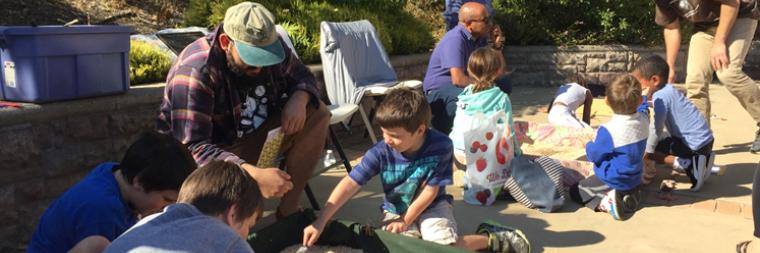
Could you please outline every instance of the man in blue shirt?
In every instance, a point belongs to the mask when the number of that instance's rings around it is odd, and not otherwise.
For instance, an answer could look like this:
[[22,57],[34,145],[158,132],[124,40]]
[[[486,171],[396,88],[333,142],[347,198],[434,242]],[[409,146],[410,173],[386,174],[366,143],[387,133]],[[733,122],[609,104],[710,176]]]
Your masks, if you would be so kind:
[[[68,190],[48,207],[41,218],[28,247],[28,252],[79,252],[84,248],[89,249],[104,248],[108,242],[96,238],[104,238],[111,242],[136,223],[139,215],[143,217],[160,210],[177,199],[177,192],[185,178],[197,167],[187,148],[170,136],[151,132],[144,134],[133,144],[129,147],[121,163],[103,163],[99,165],[82,180]],[[101,243],[101,245],[89,245],[93,242]]]
[[[469,2],[462,5],[459,14],[459,24],[445,34],[441,40],[436,46],[431,56],[423,83],[427,100],[431,107],[433,117],[432,122],[433,128],[447,134],[451,131],[454,116],[456,109],[457,96],[461,93],[462,89],[471,83],[466,70],[466,65],[470,54],[477,48],[487,46],[489,37],[495,35],[493,46],[497,51],[501,49],[503,40],[500,30],[494,28],[492,19],[484,5],[476,2]],[[508,93],[511,89],[508,84],[497,82],[501,89]]]

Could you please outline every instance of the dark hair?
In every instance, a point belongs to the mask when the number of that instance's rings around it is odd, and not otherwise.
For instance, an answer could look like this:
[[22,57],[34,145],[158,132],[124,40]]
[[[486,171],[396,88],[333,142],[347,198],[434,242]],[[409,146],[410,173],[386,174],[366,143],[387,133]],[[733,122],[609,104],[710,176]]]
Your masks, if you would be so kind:
[[505,61],[501,52],[489,47],[482,47],[477,49],[470,55],[467,66],[467,70],[472,80],[473,90],[475,92],[481,91],[493,87],[494,82],[499,78],[503,72],[506,65]]
[[565,83],[575,83],[585,88],[588,88],[588,84],[586,80],[583,75],[584,74],[578,73],[577,73],[567,77],[567,82]]
[[376,112],[375,119],[381,127],[387,128],[396,127],[401,127],[412,133],[417,130],[420,125],[428,125],[431,117],[431,112],[427,100],[421,92],[408,88],[395,88],[390,91],[378,107]]
[[215,160],[203,166],[191,174],[183,184],[178,196],[178,202],[191,204],[204,214],[213,216],[223,214],[235,204],[236,221],[242,221],[252,216],[261,209],[262,197],[257,183],[249,174],[234,163]]
[[606,89],[607,102],[615,114],[632,114],[636,112],[637,107],[641,104],[642,100],[641,94],[642,90],[640,84],[635,77],[629,74],[624,74],[614,79],[612,83],[610,83]]
[[641,59],[636,63],[634,67],[634,71],[638,71],[640,76],[646,79],[648,79],[654,76],[658,76],[660,81],[657,85],[661,85],[666,83],[669,75],[669,67],[666,61],[661,57],[657,55],[652,55]]
[[189,151],[184,145],[171,136],[154,132],[143,132],[139,137],[127,150],[119,166],[119,170],[128,183],[132,184],[136,179],[146,192],[166,190],[179,190],[182,183],[189,174],[197,168],[196,163]]

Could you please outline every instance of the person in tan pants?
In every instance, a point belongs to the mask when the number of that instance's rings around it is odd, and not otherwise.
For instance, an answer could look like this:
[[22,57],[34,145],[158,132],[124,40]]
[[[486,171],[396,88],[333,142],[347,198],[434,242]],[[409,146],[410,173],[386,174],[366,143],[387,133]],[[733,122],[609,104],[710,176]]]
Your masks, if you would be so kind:
[[[686,19],[694,25],[694,32],[690,41],[687,62],[685,83],[688,97],[703,114],[709,123],[711,114],[711,106],[709,98],[709,86],[715,73],[720,82],[738,99],[740,103],[760,127],[760,90],[754,80],[747,76],[742,69],[754,35],[760,15],[760,11],[757,0],[654,0],[656,7],[656,23],[664,27],[664,34],[667,62],[670,67],[668,83],[675,82],[675,65],[681,41],[680,26],[680,19]],[[760,129],[749,151],[753,153],[760,151]]]

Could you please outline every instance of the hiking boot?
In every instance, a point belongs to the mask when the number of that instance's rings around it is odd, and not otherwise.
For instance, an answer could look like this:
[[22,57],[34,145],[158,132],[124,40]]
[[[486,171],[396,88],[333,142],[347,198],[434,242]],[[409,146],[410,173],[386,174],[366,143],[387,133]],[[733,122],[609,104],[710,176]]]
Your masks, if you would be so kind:
[[479,225],[476,231],[477,234],[485,234],[489,236],[488,250],[495,252],[512,253],[512,252],[519,253],[531,253],[531,248],[530,243],[524,233],[518,229],[502,225],[492,220],[486,220]]
[[756,137],[750,149],[750,152],[754,154],[758,152],[760,152],[760,128],[756,133]]
[[689,177],[692,184],[691,191],[695,192],[699,191],[704,184],[707,178],[711,172],[706,166],[707,158],[703,155],[694,155],[692,159],[691,165],[686,170],[686,172]]

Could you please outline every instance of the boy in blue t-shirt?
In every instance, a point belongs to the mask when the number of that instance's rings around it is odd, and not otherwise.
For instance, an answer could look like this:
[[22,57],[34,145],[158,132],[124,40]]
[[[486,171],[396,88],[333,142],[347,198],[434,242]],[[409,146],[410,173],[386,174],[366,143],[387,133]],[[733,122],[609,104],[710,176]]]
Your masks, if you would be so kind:
[[77,252],[100,251],[112,241],[136,223],[137,219],[159,211],[165,206],[176,201],[179,188],[186,177],[196,168],[196,164],[186,147],[170,136],[149,132],[141,135],[138,140],[129,147],[120,164],[106,162],[99,165],[83,179],[50,204],[41,218],[28,247],[28,252]]
[[519,230],[490,223],[483,223],[478,227],[476,235],[457,236],[457,228],[451,203],[452,197],[445,192],[445,186],[452,183],[452,141],[442,133],[429,128],[428,122],[431,116],[429,105],[420,92],[405,88],[391,90],[379,107],[375,117],[383,133],[384,141],[376,144],[366,153],[360,164],[353,169],[335,188],[329,198],[322,213],[316,221],[304,229],[304,245],[311,246],[316,242],[328,222],[337,211],[375,175],[380,175],[385,195],[385,200],[382,206],[383,214],[383,229],[395,233],[399,233],[446,245],[452,245],[470,250],[489,250],[499,252],[530,252],[529,242]]
[[571,199],[594,210],[608,213],[616,220],[623,220],[629,218],[638,207],[638,197],[643,167],[643,158],[648,135],[649,119],[646,97],[642,98],[642,88],[638,81],[632,75],[621,75],[607,86],[605,100],[612,110],[614,114],[610,120],[598,129],[596,139],[586,144],[587,159],[594,164],[594,174],[571,187],[570,192]]
[[[684,171],[689,177],[692,183],[691,191],[698,191],[703,185],[710,175],[714,162],[715,155],[712,149],[714,138],[707,121],[701,113],[683,94],[666,81],[669,71],[669,67],[663,58],[655,55],[639,60],[636,65],[632,74],[640,81],[643,87],[650,87],[649,91],[653,106],[654,112],[652,128],[647,143],[647,159],[666,164],[672,164],[674,169]],[[663,129],[668,130],[665,134]]]

